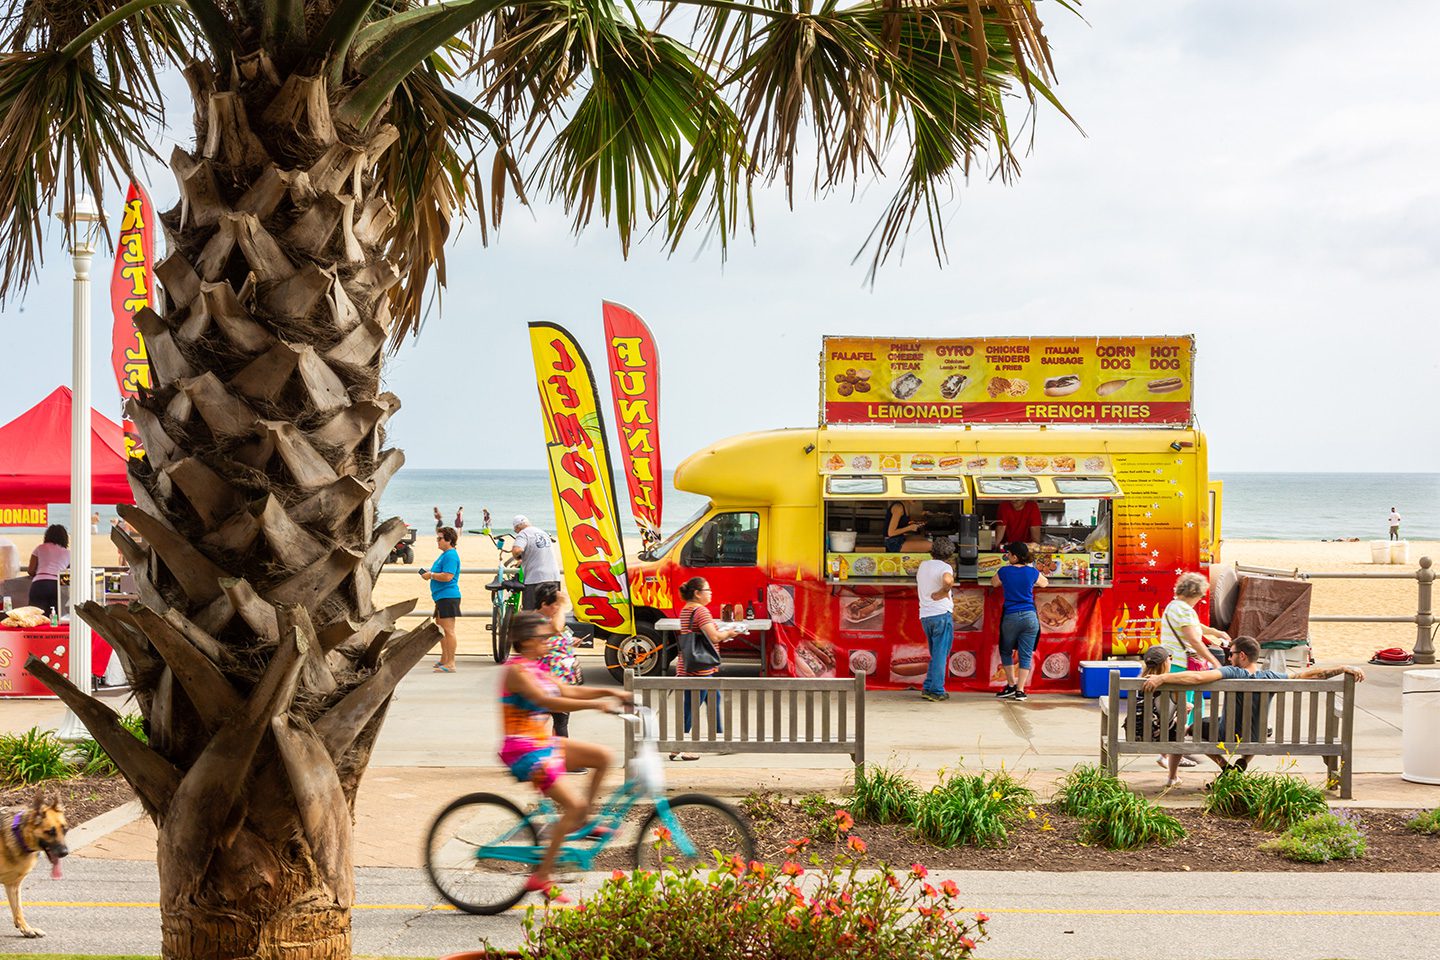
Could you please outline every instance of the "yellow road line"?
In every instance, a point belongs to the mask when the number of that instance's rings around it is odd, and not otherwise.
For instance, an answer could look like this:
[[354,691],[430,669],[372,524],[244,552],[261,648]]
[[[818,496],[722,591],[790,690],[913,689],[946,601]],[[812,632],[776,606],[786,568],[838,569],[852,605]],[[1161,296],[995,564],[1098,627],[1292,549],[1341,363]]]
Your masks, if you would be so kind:
[[[1227,917],[1259,916],[1268,917],[1399,917],[1440,918],[1440,911],[1328,910],[1166,909],[1120,908],[965,908],[966,913],[1051,915],[1070,916],[1172,916]],[[24,901],[24,907],[134,908],[159,909],[159,903],[152,902],[99,901]],[[434,911],[456,912],[451,905],[419,904],[383,904],[355,904],[353,910],[419,912]],[[518,905],[511,910],[526,910],[529,905]]]

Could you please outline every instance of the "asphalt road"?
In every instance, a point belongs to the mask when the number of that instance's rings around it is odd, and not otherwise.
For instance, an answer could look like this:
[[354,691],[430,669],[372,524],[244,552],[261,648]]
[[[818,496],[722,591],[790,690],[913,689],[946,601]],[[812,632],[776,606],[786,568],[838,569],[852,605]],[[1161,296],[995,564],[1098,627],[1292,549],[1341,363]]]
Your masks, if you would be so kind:
[[[1435,957],[1435,931],[1440,928],[1440,887],[1434,874],[1060,873],[933,871],[932,878],[954,878],[970,906],[990,914],[992,939],[979,953],[987,958],[1146,960],[1169,956],[1189,960],[1408,960]],[[38,941],[0,935],[0,957],[56,952],[158,954],[159,946],[158,886],[153,862],[73,859],[59,882],[37,870],[24,889],[27,919],[48,934]],[[512,947],[522,938],[523,909],[495,918],[470,917],[441,906],[421,873],[411,870],[364,868],[357,870],[358,904],[353,917],[355,954],[431,957],[480,946],[483,937],[496,947]],[[572,893],[600,882],[595,874],[571,889]]]

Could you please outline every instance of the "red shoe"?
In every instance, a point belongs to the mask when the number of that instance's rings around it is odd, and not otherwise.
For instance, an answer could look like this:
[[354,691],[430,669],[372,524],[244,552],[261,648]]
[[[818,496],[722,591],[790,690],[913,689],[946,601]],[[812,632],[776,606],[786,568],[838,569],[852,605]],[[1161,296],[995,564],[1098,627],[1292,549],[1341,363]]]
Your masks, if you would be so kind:
[[524,889],[529,893],[541,893],[548,902],[564,904],[568,904],[572,901],[561,892],[560,887],[547,878],[537,875],[533,875],[527,879]]

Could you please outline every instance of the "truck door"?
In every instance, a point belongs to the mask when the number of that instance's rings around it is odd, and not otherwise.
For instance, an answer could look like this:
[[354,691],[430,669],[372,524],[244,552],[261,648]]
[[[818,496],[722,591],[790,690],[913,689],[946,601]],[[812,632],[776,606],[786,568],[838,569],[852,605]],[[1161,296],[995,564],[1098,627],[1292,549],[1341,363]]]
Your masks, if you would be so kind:
[[765,511],[761,509],[738,509],[715,513],[705,520],[681,548],[675,589],[693,576],[705,577],[713,591],[711,613],[720,618],[722,605],[738,605],[742,612],[747,604],[762,605],[767,577],[763,522]]

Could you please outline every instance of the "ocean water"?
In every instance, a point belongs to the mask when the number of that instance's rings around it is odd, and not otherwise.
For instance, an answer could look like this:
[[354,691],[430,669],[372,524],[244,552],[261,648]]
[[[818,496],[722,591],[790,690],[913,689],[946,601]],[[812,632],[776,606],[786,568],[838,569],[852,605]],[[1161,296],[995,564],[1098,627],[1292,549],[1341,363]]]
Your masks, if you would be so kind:
[[[1394,505],[1405,518],[1400,533],[1408,539],[1440,539],[1440,474],[1292,473],[1224,473],[1215,476],[1225,484],[1222,520],[1226,539],[1316,540],[1355,537],[1367,539],[1387,537],[1386,518]],[[433,525],[433,508],[439,506],[447,524],[453,521],[455,508],[465,506],[466,530],[480,530],[482,507],[490,510],[496,529],[509,530],[514,514],[523,513],[543,529],[555,532],[554,515],[547,473],[533,470],[443,470],[403,469],[390,483],[381,502],[381,516],[399,515],[423,530]],[[668,534],[704,505],[705,498],[673,489],[673,475],[666,474],[663,529]],[[626,507],[624,478],[617,478],[616,487],[625,534],[638,534]],[[68,524],[68,506],[58,504],[51,509],[51,521]],[[108,508],[100,508],[105,526],[114,512]]]

